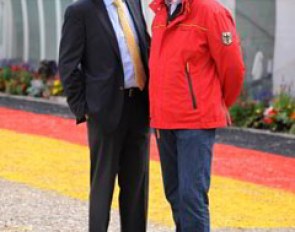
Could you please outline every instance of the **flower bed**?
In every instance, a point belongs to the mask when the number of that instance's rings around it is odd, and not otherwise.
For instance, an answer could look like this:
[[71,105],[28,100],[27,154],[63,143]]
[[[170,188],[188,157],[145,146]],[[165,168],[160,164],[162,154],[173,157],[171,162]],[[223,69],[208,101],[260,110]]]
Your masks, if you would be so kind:
[[48,98],[51,96],[57,96],[61,95],[63,91],[59,77],[57,74],[57,70],[55,62],[46,61],[42,61],[37,71],[33,70],[27,64],[15,65],[9,64],[5,65],[0,68],[0,92],[8,93],[14,95],[27,95],[37,97],[41,97]]
[[277,96],[269,103],[262,102],[251,100],[240,100],[232,107],[230,111],[234,125],[240,127],[270,130],[276,132],[283,132],[288,133],[295,134],[295,99],[291,95],[286,92],[282,92],[281,94]]

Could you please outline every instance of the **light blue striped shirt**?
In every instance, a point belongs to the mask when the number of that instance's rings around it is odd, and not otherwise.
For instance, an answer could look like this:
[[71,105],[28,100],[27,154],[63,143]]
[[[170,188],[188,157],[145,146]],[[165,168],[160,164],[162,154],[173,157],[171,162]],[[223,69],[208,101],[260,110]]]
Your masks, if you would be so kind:
[[[136,80],[135,82],[135,77],[134,66],[130,54],[121,25],[119,19],[118,13],[117,12],[117,8],[113,5],[114,0],[104,0],[105,5],[110,19],[116,35],[119,47],[121,58],[123,64],[124,74],[124,85],[125,89],[128,89],[133,87],[137,87]],[[125,13],[128,19],[130,25],[135,37],[137,44],[138,42],[138,38],[133,21],[133,20],[125,3],[123,2]]]

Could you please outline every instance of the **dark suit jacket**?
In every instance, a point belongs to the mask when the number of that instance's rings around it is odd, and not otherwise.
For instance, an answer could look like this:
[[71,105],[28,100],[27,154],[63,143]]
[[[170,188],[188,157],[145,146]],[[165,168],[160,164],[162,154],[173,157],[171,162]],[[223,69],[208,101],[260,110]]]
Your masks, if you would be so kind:
[[[59,70],[61,78],[71,111],[75,114],[78,123],[85,122],[85,113],[99,121],[106,131],[112,131],[116,128],[120,120],[124,99],[124,79],[123,68],[116,36],[110,20],[105,6],[103,0],[79,0],[67,8],[65,15],[61,42],[60,47]],[[140,0],[126,0],[127,5],[134,22],[139,39],[142,60],[148,77],[148,58],[150,39],[146,29],[146,24],[142,12]],[[148,91],[146,86],[144,93],[145,96],[143,102],[147,110],[147,118],[148,116]]]

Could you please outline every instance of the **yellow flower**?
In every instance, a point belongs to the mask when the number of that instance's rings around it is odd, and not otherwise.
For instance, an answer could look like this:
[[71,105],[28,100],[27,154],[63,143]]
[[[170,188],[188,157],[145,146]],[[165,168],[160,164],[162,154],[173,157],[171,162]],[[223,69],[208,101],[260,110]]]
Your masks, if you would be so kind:
[[63,90],[61,83],[61,81],[59,80],[54,80],[51,90],[51,95],[55,96],[61,93]]
[[53,86],[57,86],[61,85],[61,84],[60,80],[54,80]]

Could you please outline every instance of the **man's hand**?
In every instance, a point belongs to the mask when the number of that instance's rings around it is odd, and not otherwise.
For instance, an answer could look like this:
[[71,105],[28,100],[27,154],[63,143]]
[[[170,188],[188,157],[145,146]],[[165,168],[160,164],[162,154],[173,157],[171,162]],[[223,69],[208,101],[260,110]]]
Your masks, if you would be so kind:
[[226,115],[227,124],[228,126],[232,126],[232,122],[231,117],[229,110],[226,106],[224,102],[223,104],[223,108]]
[[226,109],[226,118],[228,126],[232,126],[232,122],[230,113],[228,109]]

